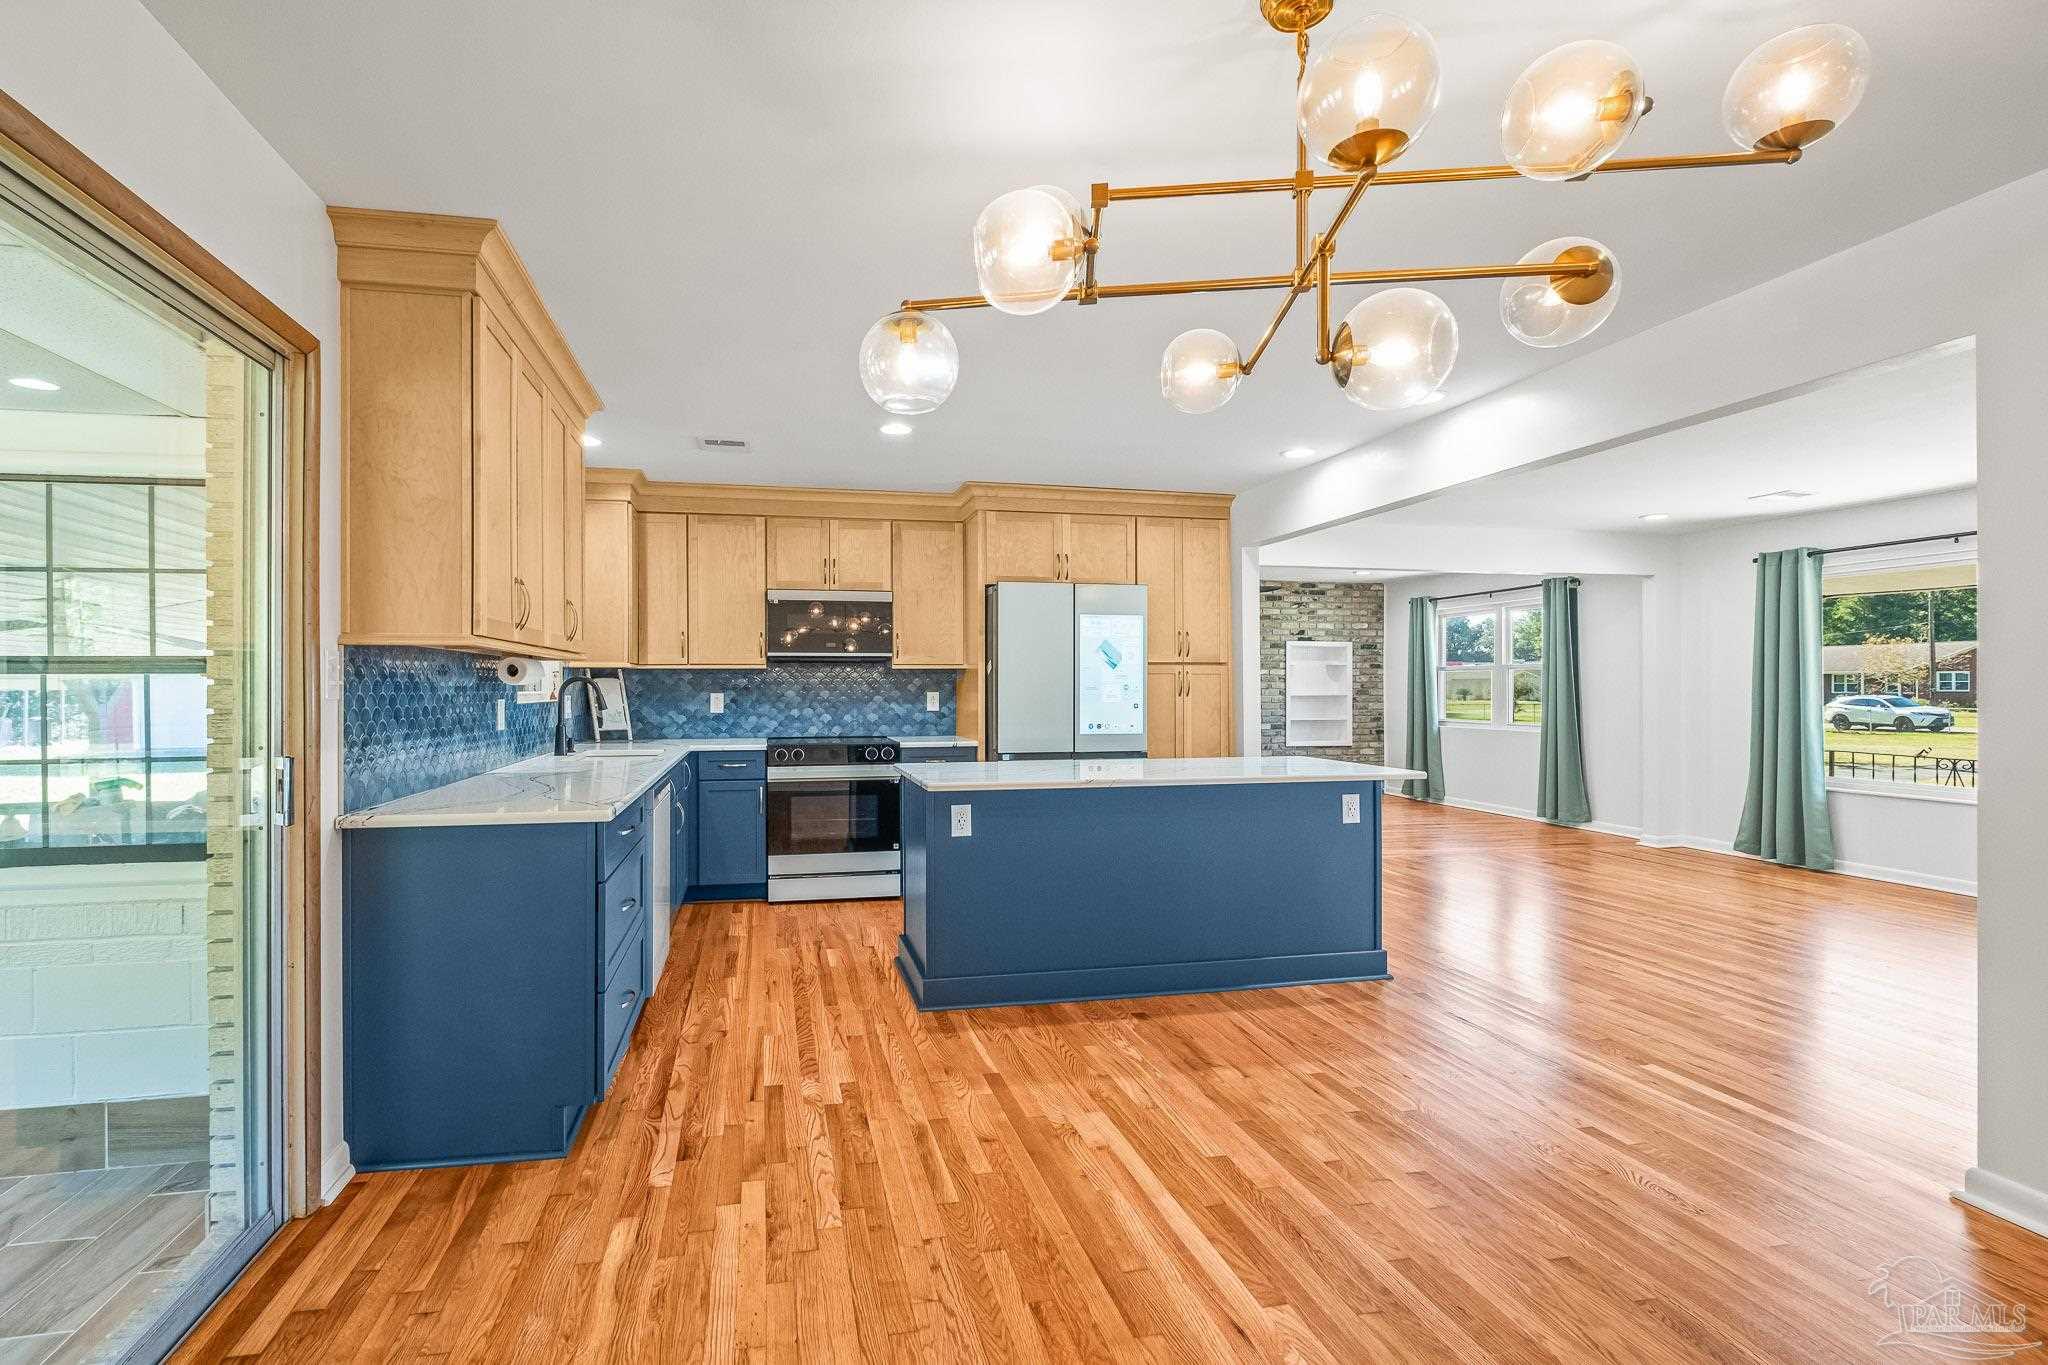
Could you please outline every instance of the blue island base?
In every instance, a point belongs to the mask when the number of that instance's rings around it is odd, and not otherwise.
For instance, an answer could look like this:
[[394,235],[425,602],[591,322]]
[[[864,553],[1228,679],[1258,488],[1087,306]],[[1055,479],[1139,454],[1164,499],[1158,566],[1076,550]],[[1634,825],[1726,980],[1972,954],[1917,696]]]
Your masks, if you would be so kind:
[[908,940],[899,936],[898,972],[919,1011],[1117,999],[1390,979],[1385,950],[1107,967],[934,978],[927,975]]
[[903,783],[904,921],[896,962],[907,991],[920,1010],[1080,1001],[1388,979],[1380,916],[1380,783],[1370,780],[934,790],[907,777]]

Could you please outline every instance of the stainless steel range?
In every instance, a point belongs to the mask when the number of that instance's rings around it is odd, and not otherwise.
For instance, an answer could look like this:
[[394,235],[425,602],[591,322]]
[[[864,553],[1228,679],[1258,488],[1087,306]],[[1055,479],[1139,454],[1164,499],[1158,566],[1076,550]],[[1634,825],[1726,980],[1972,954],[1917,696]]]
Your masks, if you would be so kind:
[[901,841],[897,743],[884,737],[779,737],[768,741],[765,803],[769,901],[774,902],[890,897],[900,895]]

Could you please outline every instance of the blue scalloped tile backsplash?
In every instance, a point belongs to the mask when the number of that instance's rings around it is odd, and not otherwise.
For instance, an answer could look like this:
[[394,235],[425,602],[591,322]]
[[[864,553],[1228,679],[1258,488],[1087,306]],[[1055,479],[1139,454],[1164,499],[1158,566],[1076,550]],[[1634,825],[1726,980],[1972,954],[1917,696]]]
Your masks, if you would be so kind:
[[[513,688],[496,680],[494,659],[437,649],[352,646],[344,648],[343,734],[343,808],[350,812],[446,784],[547,751],[552,739],[553,706],[512,702]],[[950,735],[956,733],[955,673],[950,670],[899,670],[880,663],[792,663],[751,670],[626,670],[627,694],[636,738],[698,738],[785,735]],[[496,701],[506,700],[507,731],[495,730]],[[710,714],[709,695],[724,692],[725,711]],[[939,711],[925,710],[926,691],[939,692]]]

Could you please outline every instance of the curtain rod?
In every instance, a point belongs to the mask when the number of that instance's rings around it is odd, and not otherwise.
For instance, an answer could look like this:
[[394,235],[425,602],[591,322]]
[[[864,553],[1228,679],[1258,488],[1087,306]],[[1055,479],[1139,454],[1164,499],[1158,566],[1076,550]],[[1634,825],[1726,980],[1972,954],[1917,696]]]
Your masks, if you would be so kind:
[[[1544,580],[1532,583],[1506,586],[1498,588],[1429,599],[1434,602],[1454,601],[1472,597],[1492,596],[1497,594],[1524,591],[1544,587]],[[1573,586],[1579,585],[1581,580],[1573,576],[1569,581]]]
[[[1919,536],[1821,549],[1819,553],[1823,556],[1861,550],[1942,541],[1959,541],[1963,538],[1975,538],[1978,533],[1973,530]],[[1752,563],[1758,562],[1760,556],[1752,556]]]

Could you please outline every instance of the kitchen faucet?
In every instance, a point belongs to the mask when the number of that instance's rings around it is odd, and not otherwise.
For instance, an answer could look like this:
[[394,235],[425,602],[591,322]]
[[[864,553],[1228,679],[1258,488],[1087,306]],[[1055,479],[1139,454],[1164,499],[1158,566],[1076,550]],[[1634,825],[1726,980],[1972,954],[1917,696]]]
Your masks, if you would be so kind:
[[604,705],[601,694],[593,679],[587,676],[577,676],[565,680],[558,689],[553,751],[556,756],[566,756],[575,753],[575,744],[567,731],[568,697],[571,688],[579,684],[585,688],[592,726],[594,743],[598,735],[604,713]]

